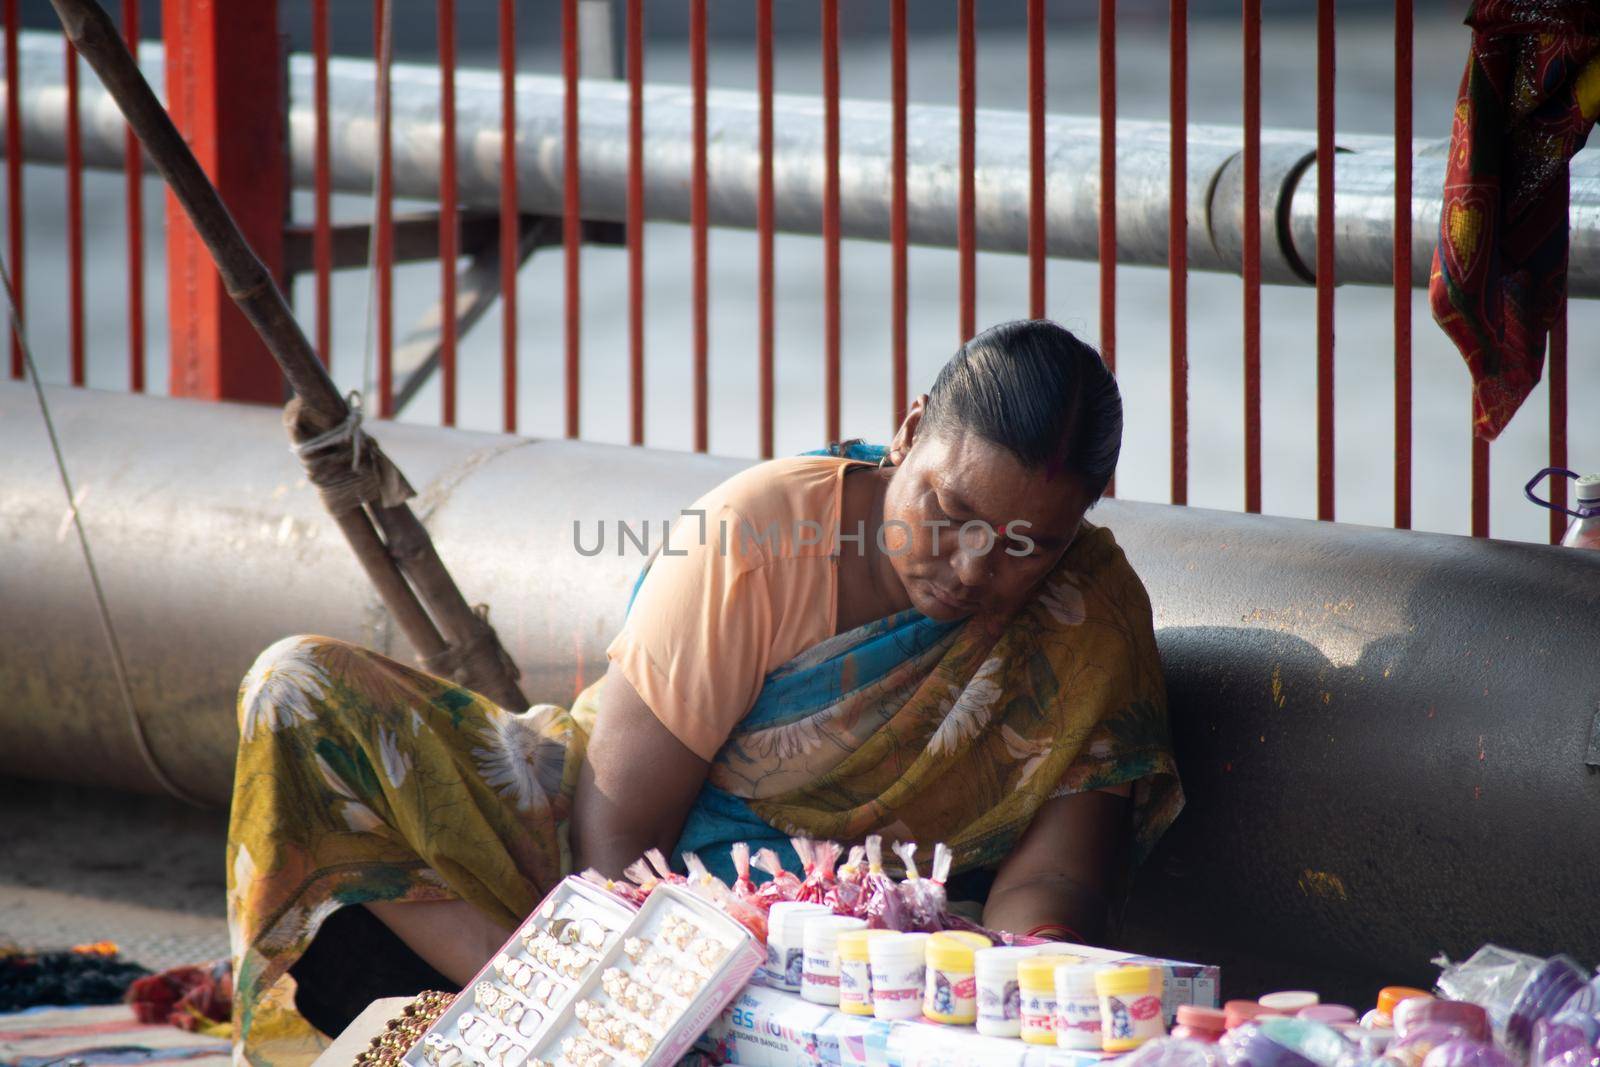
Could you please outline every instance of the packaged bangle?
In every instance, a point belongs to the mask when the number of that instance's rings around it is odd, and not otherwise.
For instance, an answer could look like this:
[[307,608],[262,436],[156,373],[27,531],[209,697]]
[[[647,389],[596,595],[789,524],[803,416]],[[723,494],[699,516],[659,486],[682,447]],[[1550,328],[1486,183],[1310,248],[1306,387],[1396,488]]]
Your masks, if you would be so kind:
[[772,849],[761,849],[752,857],[751,866],[769,876],[769,880],[758,888],[755,900],[760,907],[767,908],[778,901],[797,900],[802,882],[793,873],[784,868],[777,854]]
[[756,895],[757,889],[750,875],[751,863],[751,852],[749,844],[745,842],[737,842],[730,849],[731,858],[736,874],[736,880],[731,888],[736,895],[744,899],[748,899]]
[[866,853],[863,845],[855,845],[850,848],[846,862],[839,867],[835,881],[834,896],[830,902],[838,913],[864,917],[865,877],[866,873],[865,862]]
[[841,849],[837,843],[829,841],[815,841],[797,837],[791,841],[805,868],[806,875],[796,899],[807,902],[828,903],[834,894],[835,870]]

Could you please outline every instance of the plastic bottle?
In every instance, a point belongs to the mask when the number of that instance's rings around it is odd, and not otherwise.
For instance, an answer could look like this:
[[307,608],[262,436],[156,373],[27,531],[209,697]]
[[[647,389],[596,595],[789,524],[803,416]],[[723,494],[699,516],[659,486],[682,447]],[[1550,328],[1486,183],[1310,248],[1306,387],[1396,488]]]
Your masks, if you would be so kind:
[[1229,1000],[1224,1004],[1225,1026],[1227,1030],[1234,1030],[1263,1015],[1271,1014],[1253,1000]]
[[1146,966],[1101,968],[1094,977],[1099,995],[1102,1021],[1102,1049],[1107,1052],[1127,1052],[1154,1038],[1165,1035],[1165,1024],[1162,1010],[1160,973],[1154,968]]
[[1345,1005],[1321,1003],[1305,1007],[1295,1013],[1295,1017],[1321,1023],[1325,1025],[1336,1027],[1357,1022],[1358,1016],[1354,1009]]
[[1096,974],[1103,966],[1091,964],[1059,964],[1055,971],[1056,998],[1055,1017],[1055,1033],[1057,1046],[1064,1049],[1086,1050],[1099,1049],[1103,1040],[1100,996],[1097,989]]
[[814,1003],[836,1006],[840,1003],[839,990],[839,959],[837,945],[839,935],[846,930],[865,929],[867,920],[848,916],[829,914],[807,916],[803,930],[803,965],[801,992],[803,998]]
[[974,958],[978,1000],[976,1026],[979,1033],[986,1036],[1016,1038],[1020,1036],[1020,988],[1018,982],[1018,965],[1020,961],[1038,954],[1034,947],[994,947],[977,950]]
[[1584,515],[1573,520],[1563,538],[1562,545],[1568,547],[1600,549],[1600,475],[1589,475],[1578,478],[1575,491],[1576,509]]
[[1020,1000],[1019,1009],[1020,1036],[1023,1041],[1032,1044],[1053,1046],[1057,1044],[1055,1032],[1056,998],[1055,970],[1064,965],[1059,960],[1045,954],[1019,960],[1017,967]]
[[874,1016],[881,1020],[911,1019],[920,1016],[925,980],[925,947],[930,935],[923,933],[894,933],[887,936],[872,939],[868,943]]
[[1318,993],[1307,991],[1284,991],[1266,994],[1258,998],[1258,1003],[1269,1012],[1286,1015],[1294,1015],[1303,1009],[1315,1006],[1321,1002]]
[[961,931],[945,931],[932,934],[926,945],[926,970],[923,1015],[934,1021],[952,1025],[973,1025],[977,1015],[977,994],[974,955],[976,951],[991,947],[990,939],[980,934]]
[[1492,1028],[1487,1013],[1483,1007],[1469,1002],[1437,999],[1429,997],[1408,999],[1399,1003],[1392,1012],[1394,1031],[1402,1039],[1421,1027],[1432,1024],[1456,1025],[1471,1039],[1485,1043],[1493,1040]]
[[821,904],[791,901],[779,901],[772,905],[768,915],[769,922],[766,963],[763,972],[766,983],[771,987],[792,992],[799,992],[803,968],[804,950],[803,937],[805,920],[813,916],[831,914],[831,909]]
[[1380,1029],[1393,1029],[1393,1014],[1397,1005],[1404,1000],[1418,998],[1431,998],[1432,994],[1424,990],[1412,987],[1390,986],[1381,989],[1378,995],[1376,1007],[1362,1018],[1361,1023],[1364,1027]]
[[839,960],[839,1008],[846,1014],[870,1016],[874,1013],[871,988],[868,944],[872,939],[895,933],[891,931],[864,929],[843,930],[839,935],[837,945]]

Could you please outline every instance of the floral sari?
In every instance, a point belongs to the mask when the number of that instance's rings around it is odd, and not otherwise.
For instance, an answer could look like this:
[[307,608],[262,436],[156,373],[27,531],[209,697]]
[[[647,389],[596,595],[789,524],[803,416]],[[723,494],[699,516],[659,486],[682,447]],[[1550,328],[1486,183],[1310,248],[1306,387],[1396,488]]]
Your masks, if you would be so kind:
[[[1052,796],[1133,782],[1135,854],[1142,857],[1183,804],[1168,735],[1164,690],[1146,593],[1108,531],[1087,524],[1033,599],[1008,618],[937,623],[910,609],[823,641],[770,673],[755,705],[723,747],[686,824],[678,852],[696,849],[713,869],[728,873],[727,844],[740,839],[775,847],[794,865],[789,835],[856,841],[868,834],[952,845],[956,871],[1000,863],[1043,803]],[[470,690],[340,640],[297,635],[267,648],[242,682],[238,708],[241,734],[228,845],[228,907],[235,975],[235,1056],[256,1064],[304,1064],[327,1044],[293,1009],[293,980],[287,974],[327,917],[342,906],[373,901],[466,900],[509,929],[571,868],[566,818],[597,706],[599,680],[580,693],[570,709],[544,703],[515,714]]]

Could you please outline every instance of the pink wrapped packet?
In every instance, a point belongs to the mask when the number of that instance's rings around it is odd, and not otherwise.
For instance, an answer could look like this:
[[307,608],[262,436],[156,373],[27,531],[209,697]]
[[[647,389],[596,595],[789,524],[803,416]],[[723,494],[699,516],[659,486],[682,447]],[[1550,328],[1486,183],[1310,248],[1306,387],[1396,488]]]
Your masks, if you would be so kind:
[[903,863],[906,874],[904,881],[897,887],[910,929],[922,932],[936,932],[942,929],[942,906],[935,900],[936,895],[927,879],[921,878],[915,861],[916,846],[915,842],[897,842],[891,847]]
[[638,893],[641,897],[646,897],[661,881],[646,860],[641,858],[624,869],[624,877],[635,886]]
[[864,845],[851,846],[846,862],[839,867],[831,901],[836,913],[862,918],[865,897],[866,855]]
[[750,875],[751,851],[748,842],[737,842],[730,848],[731,858],[736,874],[736,880],[731,888],[734,893],[742,899],[748,899],[756,895],[757,889]]
[[579,877],[636,907],[640,906],[648,896],[648,891],[630,881],[616,881],[608,878],[593,868],[582,871]]
[[684,881],[685,886],[693,893],[717,907],[743,926],[762,942],[766,940],[768,929],[766,913],[750,901],[739,898],[725,883],[710,873],[695,853],[685,852],[682,857],[689,875]]
[[645,858],[653,869],[659,881],[668,884],[684,884],[687,878],[678,874],[671,869],[670,864],[661,850],[652,848],[646,852]]
[[795,845],[806,844],[811,857],[807,867],[807,875],[797,899],[807,902],[827,903],[831,905],[836,881],[835,868],[842,848],[837,843],[829,841],[808,841],[796,838]]
[[865,882],[865,899],[864,912],[870,928],[904,931],[909,930],[908,921],[897,887],[890,876],[885,873],[882,866],[882,835],[869,835],[865,842],[868,865],[868,871]]
[[770,849],[761,849],[753,857],[751,863],[752,867],[768,875],[770,880],[758,887],[753,901],[764,910],[769,909],[773,902],[796,899],[802,883],[794,874],[785,869],[776,853]]
[[929,906],[939,918],[940,928],[947,928],[947,900],[946,884],[953,865],[953,851],[943,843],[938,843],[935,847],[932,868],[926,889],[929,899]]

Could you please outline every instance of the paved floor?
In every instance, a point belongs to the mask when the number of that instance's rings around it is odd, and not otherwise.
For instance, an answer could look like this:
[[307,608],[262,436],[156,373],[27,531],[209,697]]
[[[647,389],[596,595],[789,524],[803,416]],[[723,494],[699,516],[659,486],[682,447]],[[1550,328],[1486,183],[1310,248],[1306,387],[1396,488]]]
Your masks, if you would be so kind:
[[226,812],[195,810],[171,800],[0,778],[0,941],[32,949],[60,948],[98,940],[116,941],[126,957],[153,969],[214,959],[227,955],[224,861]]

